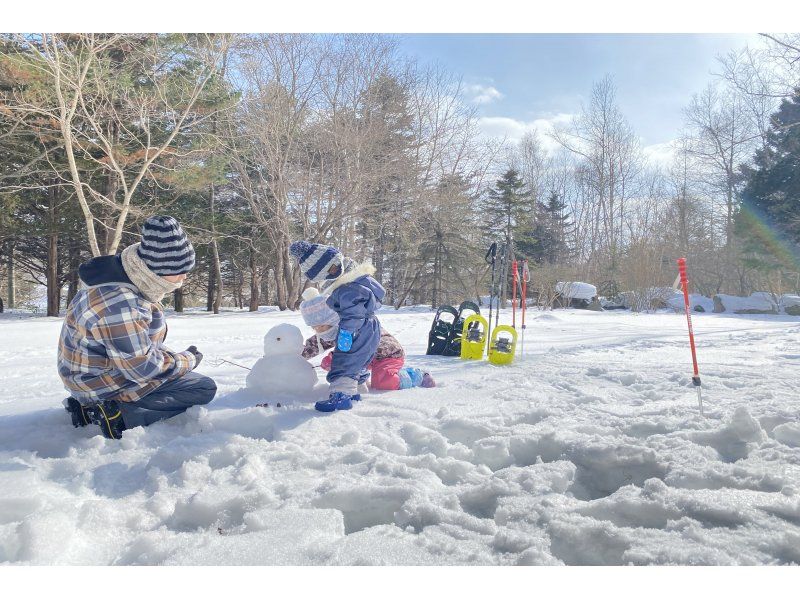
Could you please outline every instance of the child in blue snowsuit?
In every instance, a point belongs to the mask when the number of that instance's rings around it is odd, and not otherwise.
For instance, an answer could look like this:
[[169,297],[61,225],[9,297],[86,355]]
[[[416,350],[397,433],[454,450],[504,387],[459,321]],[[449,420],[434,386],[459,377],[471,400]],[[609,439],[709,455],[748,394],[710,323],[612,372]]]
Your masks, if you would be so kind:
[[298,260],[301,271],[311,282],[321,284],[321,292],[328,294],[327,305],[339,315],[340,321],[330,370],[327,376],[330,387],[329,399],[315,403],[316,410],[327,412],[350,409],[353,402],[361,399],[357,386],[366,382],[369,375],[367,368],[375,356],[380,341],[381,327],[375,315],[385,294],[385,289],[372,276],[376,269],[369,263],[357,265],[352,259],[344,257],[335,247],[298,241],[291,244],[290,252]]

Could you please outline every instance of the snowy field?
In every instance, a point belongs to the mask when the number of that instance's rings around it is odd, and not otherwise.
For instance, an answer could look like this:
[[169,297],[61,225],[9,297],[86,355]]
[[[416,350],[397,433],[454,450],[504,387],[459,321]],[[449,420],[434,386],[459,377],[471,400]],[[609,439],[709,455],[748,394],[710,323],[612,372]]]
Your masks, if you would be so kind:
[[432,312],[411,309],[379,312],[384,326],[404,343],[410,365],[431,370],[439,387],[369,394],[350,411],[322,415],[313,410],[314,398],[276,408],[253,407],[259,401],[242,390],[246,372],[231,365],[214,366],[219,357],[250,366],[262,353],[262,336],[271,325],[286,321],[303,326],[298,315],[278,312],[170,315],[169,345],[179,350],[195,343],[207,356],[198,370],[215,378],[220,388],[216,401],[168,421],[127,431],[121,441],[104,440],[96,426],[74,430],[60,402],[65,395],[54,366],[60,320],[3,315],[0,325],[0,562],[39,564],[693,564],[800,564],[800,317],[694,315],[707,418],[698,414],[683,315],[572,311],[530,312],[524,356],[508,367],[423,355]]

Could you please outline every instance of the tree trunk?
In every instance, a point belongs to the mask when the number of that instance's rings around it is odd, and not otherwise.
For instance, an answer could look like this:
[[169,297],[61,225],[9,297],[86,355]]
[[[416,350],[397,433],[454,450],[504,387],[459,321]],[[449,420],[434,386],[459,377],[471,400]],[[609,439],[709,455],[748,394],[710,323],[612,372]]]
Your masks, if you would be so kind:
[[424,261],[417,270],[417,271],[409,286],[404,293],[398,300],[394,305],[395,309],[399,310],[399,309],[413,289],[418,280],[425,266]]
[[265,305],[270,305],[270,273],[273,273],[274,278],[274,271],[270,269],[261,277],[261,302]]
[[173,296],[174,309],[178,313],[182,313],[184,310],[184,293],[182,288],[179,288],[174,291]]
[[256,261],[256,251],[251,247],[250,250],[249,260],[250,274],[250,288],[249,311],[252,312],[258,311],[259,301],[260,278]]
[[215,273],[216,271],[213,264],[209,264],[208,282],[207,299],[206,311],[210,312],[213,308],[214,296],[214,291],[216,286],[215,279]]
[[15,245],[13,241],[9,241],[8,244],[7,267],[7,273],[8,281],[7,283],[8,289],[7,299],[8,309],[15,309],[15,272],[14,263]]
[[60,306],[60,294],[61,290],[58,278],[58,233],[52,233],[48,235],[48,253],[46,273],[47,299],[47,315],[55,317],[59,316]]
[[75,296],[79,288],[80,280],[79,276],[80,258],[80,248],[76,240],[73,238],[69,248],[69,282],[66,301],[68,305]]
[[216,291],[214,295],[213,308],[213,314],[219,314],[223,289],[221,274],[221,266],[216,238],[212,242],[212,266],[214,270],[214,277],[216,284]]
[[59,236],[56,227],[56,218],[55,214],[57,187],[53,186],[50,191],[48,211],[47,215],[49,232],[48,237],[48,248],[46,270],[47,304],[47,315],[53,317],[58,317],[60,309],[60,296],[61,292],[58,274],[58,240]]
[[286,259],[283,252],[279,246],[276,258],[276,267],[274,272],[274,276],[276,284],[277,302],[279,310],[283,311],[287,309],[287,281],[284,277],[284,263]]

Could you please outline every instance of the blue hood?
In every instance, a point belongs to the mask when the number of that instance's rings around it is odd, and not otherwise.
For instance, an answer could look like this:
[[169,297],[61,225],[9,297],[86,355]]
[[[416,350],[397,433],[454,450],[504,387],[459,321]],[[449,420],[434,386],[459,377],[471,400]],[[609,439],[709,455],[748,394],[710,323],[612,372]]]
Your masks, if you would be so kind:
[[384,288],[376,279],[369,275],[365,275],[353,281],[353,284],[359,284],[372,292],[378,302],[382,302],[386,292]]
[[94,258],[86,262],[79,267],[79,278],[88,286],[92,286],[101,284],[118,283],[133,284],[123,268],[120,254],[113,256],[102,256]]

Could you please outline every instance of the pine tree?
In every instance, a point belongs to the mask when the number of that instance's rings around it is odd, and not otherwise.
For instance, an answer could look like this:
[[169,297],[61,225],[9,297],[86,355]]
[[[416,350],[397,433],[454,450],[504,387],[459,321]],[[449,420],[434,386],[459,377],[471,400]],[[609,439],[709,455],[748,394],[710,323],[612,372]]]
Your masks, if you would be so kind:
[[359,228],[366,246],[372,247],[372,261],[376,268],[376,279],[387,285],[389,295],[388,300],[395,301],[394,293],[404,285],[399,265],[411,258],[405,250],[414,231],[408,226],[397,226],[401,223],[412,224],[405,219],[412,210],[411,202],[415,177],[412,159],[415,137],[410,106],[409,91],[397,77],[385,75],[378,78],[362,95],[362,101],[357,118],[359,127],[369,142],[366,146],[368,155],[375,166],[366,189],[367,202],[363,212]]
[[484,207],[485,219],[485,227],[490,236],[515,237],[517,232],[523,231],[528,226],[531,212],[530,193],[526,190],[526,186],[519,173],[511,167],[497,181],[494,188],[489,189]]
[[563,261],[569,254],[569,247],[566,240],[571,227],[570,218],[565,211],[566,205],[556,192],[552,192],[546,204],[539,204],[539,217],[531,232],[519,244],[520,250],[538,264],[555,264]]
[[746,183],[742,193],[742,208],[737,216],[736,228],[743,242],[747,264],[761,270],[790,265],[794,260],[791,254],[796,253],[800,238],[800,89],[796,89],[793,96],[783,101],[779,109],[772,117],[772,123],[765,145],[756,152],[753,166],[744,166],[742,172]]

